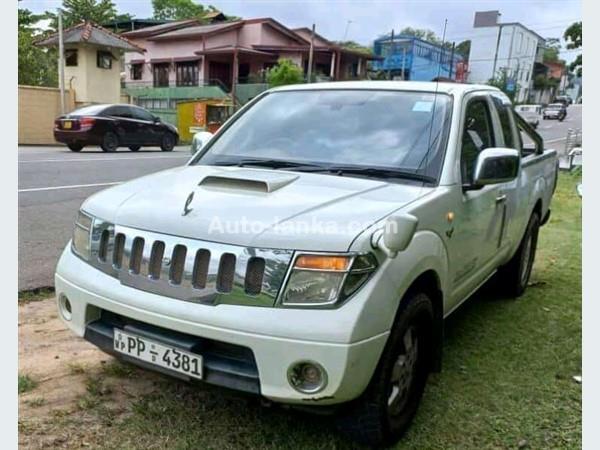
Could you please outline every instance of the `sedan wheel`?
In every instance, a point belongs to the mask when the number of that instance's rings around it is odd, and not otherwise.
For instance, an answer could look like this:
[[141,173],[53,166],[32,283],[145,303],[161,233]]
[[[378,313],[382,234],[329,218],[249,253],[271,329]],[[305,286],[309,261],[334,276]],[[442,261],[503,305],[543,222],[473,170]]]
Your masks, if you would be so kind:
[[83,146],[84,145],[76,144],[68,144],[68,148],[72,151],[74,152],[78,152],[82,150]]
[[164,151],[171,151],[174,149],[175,143],[175,137],[170,133],[165,133],[162,140],[161,146],[161,150]]
[[111,132],[106,132],[103,138],[103,142],[101,146],[102,150],[106,152],[115,152],[117,149],[119,145],[119,141],[118,137],[115,133]]

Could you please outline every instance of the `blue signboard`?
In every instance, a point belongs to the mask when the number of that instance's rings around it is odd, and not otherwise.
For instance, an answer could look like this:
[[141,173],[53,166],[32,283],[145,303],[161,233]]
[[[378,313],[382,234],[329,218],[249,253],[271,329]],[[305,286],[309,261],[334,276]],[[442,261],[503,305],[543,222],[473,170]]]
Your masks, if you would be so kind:
[[516,87],[516,84],[514,79],[512,78],[508,78],[506,84],[506,90],[509,92],[514,92]]

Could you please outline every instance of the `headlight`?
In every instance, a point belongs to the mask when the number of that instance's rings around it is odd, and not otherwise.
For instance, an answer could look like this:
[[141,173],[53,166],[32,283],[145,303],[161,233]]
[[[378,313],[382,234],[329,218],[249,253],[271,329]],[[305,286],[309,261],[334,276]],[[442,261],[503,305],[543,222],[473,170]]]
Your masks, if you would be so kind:
[[343,301],[352,295],[366,282],[377,266],[377,262],[373,254],[357,255],[335,255],[301,254],[296,257],[281,298],[281,306],[327,306]]
[[72,248],[74,252],[85,260],[89,260],[90,254],[90,243],[93,218],[82,211],[79,211],[78,217],[77,217],[73,234],[72,243]]

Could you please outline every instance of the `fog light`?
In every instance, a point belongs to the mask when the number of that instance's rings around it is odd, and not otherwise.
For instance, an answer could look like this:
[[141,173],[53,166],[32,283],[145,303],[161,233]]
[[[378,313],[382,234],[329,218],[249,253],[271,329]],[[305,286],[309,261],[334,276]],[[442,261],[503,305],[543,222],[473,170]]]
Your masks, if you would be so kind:
[[302,393],[315,393],[320,391],[326,387],[327,383],[327,374],[324,368],[317,363],[309,361],[304,361],[293,364],[288,370],[288,380],[291,386],[296,390]]
[[72,311],[70,302],[66,296],[67,295],[61,294],[58,301],[59,306],[59,310],[62,316],[66,321],[70,321],[72,317]]

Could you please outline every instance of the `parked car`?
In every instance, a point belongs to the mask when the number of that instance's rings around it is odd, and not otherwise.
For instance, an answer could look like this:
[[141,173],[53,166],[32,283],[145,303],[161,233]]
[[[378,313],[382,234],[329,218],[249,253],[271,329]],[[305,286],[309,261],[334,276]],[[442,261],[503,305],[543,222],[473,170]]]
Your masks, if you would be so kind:
[[[415,416],[429,372],[441,370],[444,319],[495,273],[509,296],[520,296],[528,286],[540,229],[548,220],[557,177],[557,152],[544,149],[541,137],[513,111],[509,98],[491,86],[450,83],[372,81],[285,86],[267,91],[229,119],[185,166],[176,167],[113,187],[88,198],[81,207],[72,237],[57,265],[55,283],[59,315],[73,332],[118,358],[189,381],[201,381],[259,395],[270,401],[336,414],[340,429],[360,442],[380,446],[397,441]],[[519,132],[531,137],[532,147],[522,148]]]
[[126,104],[102,104],[83,107],[65,115],[59,117],[55,120],[54,135],[56,141],[66,144],[71,151],[80,152],[85,146],[98,145],[106,152],[115,152],[119,146],[126,146],[132,151],[137,151],[144,146],[159,146],[164,151],[172,151],[179,139],[177,128],[162,121],[148,111],[140,107]]
[[522,116],[535,130],[538,126],[542,112],[542,105],[518,105],[514,107],[515,112]]
[[565,105],[561,103],[554,103],[548,105],[543,111],[543,120],[550,119],[558,119],[559,121],[563,121],[567,115],[567,111]]
[[572,104],[573,104],[573,99],[570,97],[566,95],[560,95],[562,96],[557,96],[555,99],[555,103],[561,103],[565,105],[567,107]]

